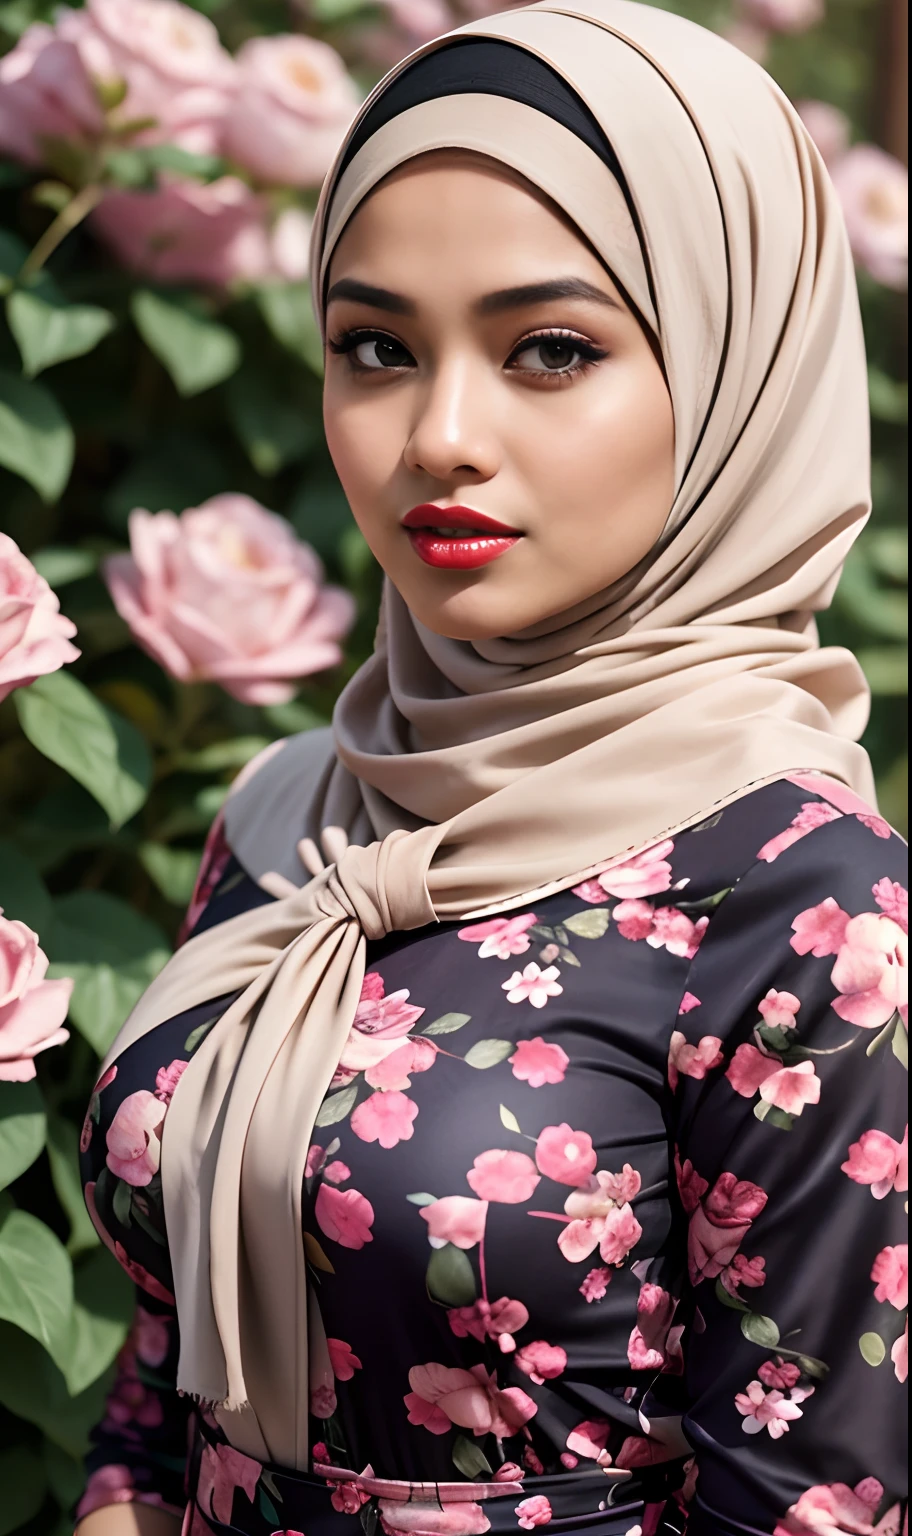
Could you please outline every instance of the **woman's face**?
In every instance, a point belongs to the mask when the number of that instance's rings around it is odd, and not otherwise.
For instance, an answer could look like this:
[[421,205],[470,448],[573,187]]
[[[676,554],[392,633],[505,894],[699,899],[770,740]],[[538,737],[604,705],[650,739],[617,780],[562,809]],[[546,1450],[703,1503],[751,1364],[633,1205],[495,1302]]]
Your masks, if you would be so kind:
[[358,208],[333,253],[329,275],[324,413],[328,445],[353,513],[373,553],[415,616],[438,634],[469,641],[514,634],[586,600],[622,576],[652,548],[665,523],[673,500],[674,423],[663,373],[643,328],[598,259],[558,211],[523,179],[481,157],[443,151],[412,162],[385,180]]

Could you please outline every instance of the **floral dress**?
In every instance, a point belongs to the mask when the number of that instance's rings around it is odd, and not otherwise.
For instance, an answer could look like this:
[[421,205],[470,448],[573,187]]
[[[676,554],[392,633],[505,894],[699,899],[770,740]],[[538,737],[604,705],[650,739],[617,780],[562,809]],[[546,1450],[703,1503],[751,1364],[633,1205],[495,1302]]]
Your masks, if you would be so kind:
[[[303,1475],[245,1457],[175,1387],[178,1335],[158,1167],[162,1126],[182,1069],[228,1000],[222,998],[165,1023],[122,1054],[96,1087],[82,1140],[86,1198],[101,1235],[137,1284],[137,1318],[88,1461],[88,1487],[79,1511],[134,1500],[186,1513],[187,1533],[318,1536],[555,1531],[637,1536],[654,1533],[897,1536],[902,1524],[907,1359],[906,870],[903,840],[847,793],[808,778],[765,785],[693,828],[579,885],[484,922],[445,922],[371,943],[360,1008],[307,1155],[303,1239],[328,1341],[328,1365],[312,1388],[312,1470]],[[199,930],[266,899],[214,835],[190,921]]]

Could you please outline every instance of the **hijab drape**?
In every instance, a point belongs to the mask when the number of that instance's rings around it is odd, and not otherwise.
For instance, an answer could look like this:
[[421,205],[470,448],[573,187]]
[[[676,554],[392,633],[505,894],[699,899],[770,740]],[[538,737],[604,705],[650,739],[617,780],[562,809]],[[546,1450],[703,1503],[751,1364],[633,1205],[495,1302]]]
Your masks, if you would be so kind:
[[[313,1124],[355,1017],[369,938],[526,900],[697,821],[754,785],[791,772],[825,772],[873,799],[868,758],[854,742],[866,723],[867,688],[848,652],[818,648],[813,613],[829,604],[846,553],[869,513],[866,377],[854,277],[840,212],[820,158],[789,102],[759,67],[718,38],[677,17],[623,0],[591,0],[581,8],[542,4],[470,24],[457,35],[504,39],[545,60],[589,107],[615,153],[629,197],[592,149],[530,105],[479,93],[421,102],[391,119],[330,173],[314,226],[315,291],[346,220],[372,186],[394,166],[439,144],[471,148],[520,169],[568,213],[625,288],[660,343],[674,409],[678,489],[665,531],[652,555],[620,583],[524,633],[472,644],[440,638],[419,624],[387,584],[375,653],[341,695],[330,734],[315,732],[287,743],[229,800],[225,826],[239,860],[278,900],[190,939],[151,986],[116,1041],[108,1060],[167,1017],[205,1000],[238,992],[184,1071],[165,1122],[161,1172],[181,1335],[178,1386],[210,1401],[236,1447],[290,1467],[307,1467],[308,1350],[323,1357],[318,1311],[309,1299],[301,1211],[303,1171]],[[308,883],[298,843],[340,827],[323,844],[335,862]]]

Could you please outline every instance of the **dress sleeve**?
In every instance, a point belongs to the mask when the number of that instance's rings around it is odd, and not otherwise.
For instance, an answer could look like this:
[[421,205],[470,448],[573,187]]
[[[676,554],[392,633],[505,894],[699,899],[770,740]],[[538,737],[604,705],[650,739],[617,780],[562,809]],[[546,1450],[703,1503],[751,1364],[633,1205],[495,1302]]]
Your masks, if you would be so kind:
[[837,816],[799,838],[774,839],[721,905],[694,960],[670,1054],[670,1081],[675,1093],[678,1183],[687,1231],[685,1433],[696,1454],[688,1536],[735,1536],[746,1531],[787,1536],[894,1536],[901,1526],[907,1443],[904,1425],[908,1295],[905,1226],[907,1179],[906,847],[877,817]]

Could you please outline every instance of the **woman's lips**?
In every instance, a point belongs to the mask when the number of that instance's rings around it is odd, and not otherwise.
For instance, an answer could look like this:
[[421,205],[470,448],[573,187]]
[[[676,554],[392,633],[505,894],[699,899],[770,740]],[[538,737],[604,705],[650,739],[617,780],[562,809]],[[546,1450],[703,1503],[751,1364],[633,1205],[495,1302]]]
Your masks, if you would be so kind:
[[522,535],[476,510],[460,506],[440,507],[433,504],[422,504],[409,512],[402,521],[413,548],[423,562],[433,567],[455,570],[468,570],[482,567],[504,554],[518,542]]

